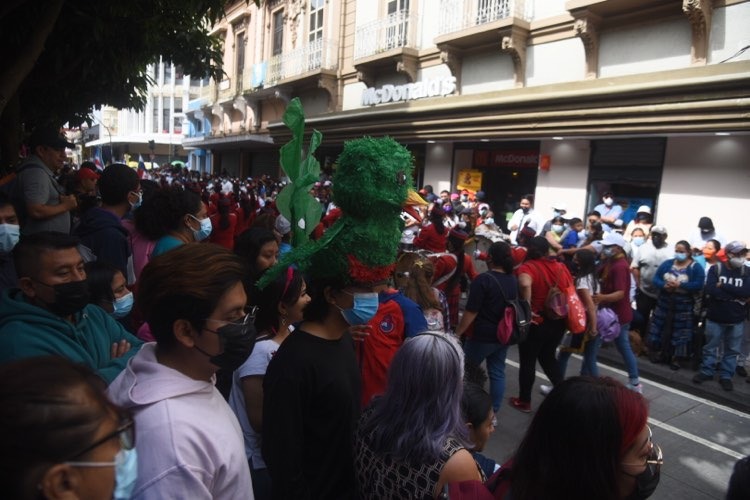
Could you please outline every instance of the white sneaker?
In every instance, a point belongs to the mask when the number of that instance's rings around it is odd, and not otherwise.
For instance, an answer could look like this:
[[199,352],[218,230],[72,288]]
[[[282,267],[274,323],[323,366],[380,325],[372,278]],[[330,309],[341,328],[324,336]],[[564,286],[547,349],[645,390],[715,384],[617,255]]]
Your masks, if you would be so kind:
[[549,394],[552,391],[553,387],[554,386],[548,385],[540,385],[540,393],[545,396]]
[[631,390],[640,394],[643,394],[643,387],[641,383],[640,383],[636,385],[628,384],[628,388]]

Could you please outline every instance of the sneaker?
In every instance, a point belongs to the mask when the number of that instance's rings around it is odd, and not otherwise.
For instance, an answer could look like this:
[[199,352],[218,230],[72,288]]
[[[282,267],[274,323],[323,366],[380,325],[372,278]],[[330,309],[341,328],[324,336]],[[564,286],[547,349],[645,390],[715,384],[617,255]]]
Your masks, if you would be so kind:
[[732,391],[733,389],[733,384],[731,380],[727,378],[720,378],[719,383],[724,390],[727,391]]
[[640,394],[643,394],[643,387],[641,383],[640,383],[636,385],[628,384],[628,388],[631,390]]
[[545,396],[549,394],[553,388],[553,386],[549,385],[540,385],[540,394],[544,395]]
[[712,380],[714,376],[710,376],[705,374],[701,372],[699,372],[693,377],[692,381],[696,384],[700,384],[705,381]]
[[522,402],[519,398],[515,397],[511,397],[509,400],[510,405],[516,409],[522,412],[527,413],[531,413],[531,407],[529,402]]
[[748,373],[744,366],[737,366],[735,371],[738,376],[743,377],[748,377]]

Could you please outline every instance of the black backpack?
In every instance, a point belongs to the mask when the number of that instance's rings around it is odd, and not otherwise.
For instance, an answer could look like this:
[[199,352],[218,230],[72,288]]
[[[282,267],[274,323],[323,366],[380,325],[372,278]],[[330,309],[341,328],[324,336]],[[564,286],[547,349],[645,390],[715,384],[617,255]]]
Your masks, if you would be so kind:
[[505,315],[508,309],[512,309],[513,321],[513,330],[504,345],[512,345],[524,342],[526,340],[531,325],[532,315],[531,307],[528,301],[521,299],[517,292],[516,297],[509,299],[506,297],[502,286],[500,282],[492,273],[492,271],[488,271],[488,273],[498,285],[501,294],[507,306],[502,315],[498,327],[504,322]]

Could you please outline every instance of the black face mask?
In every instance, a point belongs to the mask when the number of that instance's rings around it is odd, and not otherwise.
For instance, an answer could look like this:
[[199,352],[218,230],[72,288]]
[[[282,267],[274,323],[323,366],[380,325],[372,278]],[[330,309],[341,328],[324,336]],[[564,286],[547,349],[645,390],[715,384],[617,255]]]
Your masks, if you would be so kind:
[[229,323],[215,330],[204,329],[207,331],[217,334],[223,347],[223,351],[220,354],[212,355],[206,352],[196,345],[195,348],[203,354],[209,357],[209,361],[220,368],[226,370],[233,371],[241,366],[251,354],[255,344],[257,333],[252,318],[248,318],[247,322],[243,323]]
[[665,238],[654,234],[652,234],[651,238],[654,246],[657,248],[660,248],[664,246],[665,242]]
[[[651,463],[649,463],[644,471],[637,475],[633,476],[636,480],[635,490],[627,497],[627,500],[642,500],[648,498],[653,494],[659,483],[660,479],[660,465]],[[654,448],[649,456],[649,460],[654,460],[661,454],[657,451],[657,447]]]
[[49,285],[42,282],[36,282],[53,289],[55,294],[55,301],[51,303],[44,302],[45,308],[54,314],[61,317],[66,317],[81,311],[89,302],[90,296],[88,283],[85,279],[79,281],[75,281],[53,285]]

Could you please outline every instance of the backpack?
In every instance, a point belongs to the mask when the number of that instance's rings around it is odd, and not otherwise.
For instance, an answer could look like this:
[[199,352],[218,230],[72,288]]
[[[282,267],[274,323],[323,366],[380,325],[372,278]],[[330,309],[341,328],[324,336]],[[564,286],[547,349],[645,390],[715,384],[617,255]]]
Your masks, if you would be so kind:
[[501,294],[504,300],[507,305],[501,318],[498,324],[496,334],[498,342],[503,345],[511,345],[524,342],[528,334],[531,324],[531,320],[532,314],[529,302],[520,298],[517,293],[515,298],[509,299],[506,297],[502,286],[499,281],[490,271],[488,273],[498,285]]
[[610,308],[606,307],[602,307],[597,310],[597,330],[599,335],[603,342],[611,342],[617,339],[620,334],[620,327],[619,320],[615,312]]
[[562,319],[568,317],[568,302],[565,294],[560,289],[558,283],[551,284],[547,278],[545,272],[536,266],[542,278],[549,288],[544,304],[544,307],[542,312],[545,317],[549,319],[556,320]]

